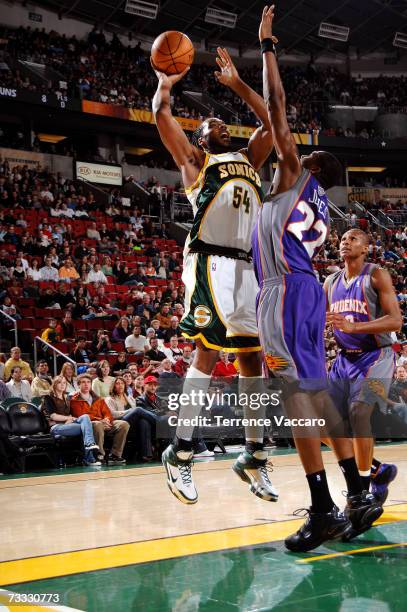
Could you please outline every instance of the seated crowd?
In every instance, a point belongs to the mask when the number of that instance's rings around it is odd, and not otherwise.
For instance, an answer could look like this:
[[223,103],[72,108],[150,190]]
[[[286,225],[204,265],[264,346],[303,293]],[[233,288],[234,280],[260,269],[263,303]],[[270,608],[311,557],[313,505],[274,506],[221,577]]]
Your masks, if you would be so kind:
[[[95,28],[83,39],[61,35],[56,32],[21,27],[16,29],[2,27],[3,52],[2,85],[32,91],[51,92],[116,105],[151,110],[151,101],[156,85],[156,78],[151,69],[146,52],[142,50],[141,43],[124,45],[116,34],[109,40],[102,31]],[[329,109],[329,104],[338,104],[363,106],[376,105],[382,110],[390,110],[394,112],[406,112],[407,105],[405,76],[369,78],[360,75],[352,77],[332,66],[319,66],[312,61],[306,66],[289,66],[282,64],[280,69],[286,90],[288,118],[291,128],[296,131],[307,132],[319,131],[326,126],[325,116]],[[215,65],[201,64],[195,62],[185,79],[176,86],[173,107],[175,113],[180,116],[195,119],[201,119],[201,111],[181,98],[182,90],[205,91],[225,107],[223,119],[246,125],[256,125],[256,118],[228,88],[220,88],[214,74]],[[61,75],[59,82],[40,85],[28,76],[13,68],[17,59],[48,65]],[[262,91],[260,64],[240,69],[241,76],[258,91]],[[369,132],[364,128],[358,135],[347,129],[339,135],[369,138]],[[335,135],[329,127],[325,133]]]

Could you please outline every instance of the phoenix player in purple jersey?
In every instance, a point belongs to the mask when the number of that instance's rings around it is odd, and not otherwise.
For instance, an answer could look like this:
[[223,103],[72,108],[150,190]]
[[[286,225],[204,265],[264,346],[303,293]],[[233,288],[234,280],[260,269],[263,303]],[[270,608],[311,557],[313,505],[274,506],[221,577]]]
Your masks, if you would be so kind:
[[[387,396],[395,365],[395,356],[391,347],[392,343],[391,332],[399,331],[402,325],[402,317],[390,275],[387,271],[371,263],[365,263],[368,253],[369,239],[366,233],[358,229],[353,229],[343,234],[340,245],[340,254],[345,263],[344,269],[329,276],[325,282],[328,310],[327,321],[333,325],[335,338],[340,350],[333,364],[330,374],[331,394],[338,408],[347,414],[355,436],[353,441],[357,465],[365,488],[369,489],[374,444],[370,421],[374,406],[382,397]],[[382,504],[387,497],[389,484],[397,474],[396,466],[389,464],[380,464],[372,481],[372,492]]]
[[[317,151],[300,159],[287,121],[285,95],[272,42],[272,26],[274,6],[264,8],[260,30],[260,37],[263,55],[263,79],[264,97],[267,104],[278,161],[277,171],[270,196],[266,197],[260,211],[252,242],[255,268],[260,287],[257,304],[258,329],[266,364],[273,375],[281,377],[285,382],[285,407],[290,416],[296,418],[311,418],[335,412],[328,398],[323,337],[325,322],[325,295],[313,272],[312,260],[325,240],[329,222],[328,203],[325,190],[338,183],[342,173],[340,162],[328,152]],[[352,440],[341,437],[333,440],[334,449],[348,485],[348,499],[345,513],[340,512],[331,498],[321,453],[321,433],[319,427],[311,427],[306,431],[293,427],[293,434],[310,489],[312,503],[307,520],[297,532],[286,539],[285,543],[288,549],[297,552],[311,550],[326,540],[349,536],[353,528],[358,531],[370,526],[383,511],[375,499],[364,491],[353,453]]]

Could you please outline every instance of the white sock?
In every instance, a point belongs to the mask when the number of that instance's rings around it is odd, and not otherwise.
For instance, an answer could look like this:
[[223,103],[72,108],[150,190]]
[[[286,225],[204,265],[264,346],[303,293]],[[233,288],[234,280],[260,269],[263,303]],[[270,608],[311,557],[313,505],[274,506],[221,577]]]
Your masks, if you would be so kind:
[[203,401],[196,401],[201,398],[195,398],[195,401],[188,402],[188,405],[184,405],[180,406],[178,414],[179,422],[176,431],[176,436],[181,439],[188,440],[188,441],[192,440],[195,425],[186,425],[183,423],[184,419],[192,419],[199,416],[206,403],[205,397],[210,385],[211,376],[204,373],[191,365],[187,372],[182,392],[189,395],[193,391],[200,394],[203,398]]
[[[245,397],[255,393],[257,396],[262,393],[261,384],[262,376],[258,376],[248,377],[239,375],[239,399],[243,407],[244,418],[264,421],[266,409],[265,405],[253,408],[250,403],[243,402]],[[246,442],[250,441],[263,444],[264,438],[264,425],[247,425],[245,428],[245,438]]]

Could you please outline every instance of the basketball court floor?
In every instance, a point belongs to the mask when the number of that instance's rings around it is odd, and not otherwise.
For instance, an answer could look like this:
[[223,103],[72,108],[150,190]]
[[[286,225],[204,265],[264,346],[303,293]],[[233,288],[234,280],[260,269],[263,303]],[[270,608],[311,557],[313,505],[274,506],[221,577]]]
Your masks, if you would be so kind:
[[[1,516],[0,576],[0,610],[21,609],[21,602],[29,609],[72,609],[93,612],[118,612],[131,610],[192,612],[199,611],[253,611],[268,610],[291,611],[392,612],[406,609],[407,574],[407,443],[379,446],[374,455],[381,460],[398,464],[400,474],[391,486],[384,514],[374,528],[349,544],[334,542],[303,555],[286,552],[283,539],[298,528],[304,518],[293,517],[293,510],[310,505],[306,485],[297,454],[293,451],[272,450],[273,471],[272,478],[280,493],[279,503],[267,503],[255,497],[230,469],[233,458],[196,462],[194,474],[201,500],[194,506],[183,506],[167,491],[162,466],[94,469],[86,468],[4,477],[0,480]],[[331,451],[326,451],[324,456],[336,503],[343,508],[345,483]]]

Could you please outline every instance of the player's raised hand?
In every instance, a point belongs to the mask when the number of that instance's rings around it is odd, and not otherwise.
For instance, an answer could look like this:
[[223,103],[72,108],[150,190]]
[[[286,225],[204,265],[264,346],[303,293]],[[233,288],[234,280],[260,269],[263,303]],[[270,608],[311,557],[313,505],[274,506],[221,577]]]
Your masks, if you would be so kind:
[[151,57],[150,58],[150,62],[153,69],[160,83],[167,86],[171,89],[173,85],[182,79],[187,73],[190,69],[189,65],[182,73],[171,75],[166,75],[165,73],[158,70],[156,68]]
[[260,42],[267,38],[272,38],[274,45],[278,42],[277,38],[273,36],[272,31],[272,27],[274,15],[274,11],[275,5],[274,5],[264,7],[261,22],[259,28],[259,38]]
[[215,76],[218,81],[222,84],[231,88],[237,83],[239,79],[239,75],[237,70],[228,52],[225,48],[218,47],[217,50],[218,56],[216,57],[216,61],[221,71],[215,71]]

